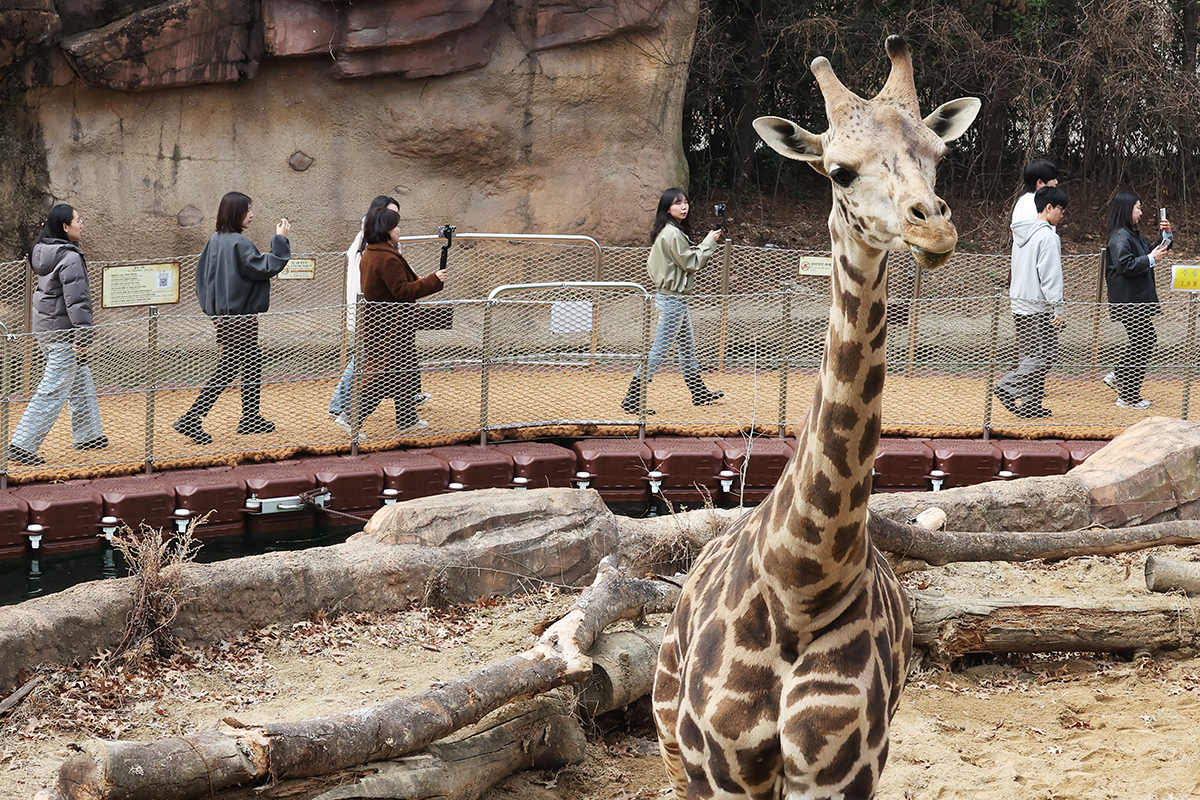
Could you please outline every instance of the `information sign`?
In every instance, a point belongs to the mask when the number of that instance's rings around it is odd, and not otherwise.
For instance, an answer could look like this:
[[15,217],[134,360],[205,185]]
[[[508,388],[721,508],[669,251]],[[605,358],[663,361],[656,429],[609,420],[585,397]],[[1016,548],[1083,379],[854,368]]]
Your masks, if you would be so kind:
[[311,258],[293,258],[288,261],[283,271],[279,273],[277,277],[282,280],[311,280],[315,278],[316,264],[316,260]]
[[115,265],[102,267],[102,307],[107,308],[175,304],[179,303],[180,271],[179,261]]

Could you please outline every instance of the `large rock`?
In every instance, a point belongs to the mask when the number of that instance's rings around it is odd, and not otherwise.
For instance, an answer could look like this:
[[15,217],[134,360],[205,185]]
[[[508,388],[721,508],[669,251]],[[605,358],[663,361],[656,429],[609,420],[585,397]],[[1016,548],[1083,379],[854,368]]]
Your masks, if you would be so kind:
[[497,0],[409,0],[399,3],[389,0],[359,0],[347,7],[345,28],[342,40],[343,47],[350,51],[415,44],[429,41],[478,24]]
[[483,67],[490,62],[503,28],[501,7],[497,4],[477,23],[430,39],[396,47],[381,47],[374,49],[353,50],[348,47],[337,57],[335,74],[341,78],[354,78],[376,75],[398,74],[411,79],[450,74]]
[[1163,417],[1152,417],[1136,423],[1069,473],[1088,490],[1092,500],[1094,522],[1112,527],[1200,518],[1200,423]]
[[39,48],[57,36],[61,28],[61,23],[51,0],[17,0],[0,7],[0,76],[13,65],[30,56]]
[[660,13],[667,0],[586,0],[578,1],[548,0],[513,0],[512,16],[517,34],[528,49],[534,51],[607,38],[626,31],[656,27]]
[[137,12],[145,10],[161,4],[163,0],[54,0],[53,4],[62,22],[62,32],[65,37],[85,31],[100,28]]
[[126,91],[141,91],[166,87],[228,82],[254,78],[262,53],[262,24],[256,4],[235,0],[180,0],[144,10],[99,29],[68,37],[62,44],[80,76],[90,83]]
[[342,13],[337,8],[325,0],[263,0],[264,43],[267,53],[279,56],[300,56],[320,54],[330,55],[340,50]]

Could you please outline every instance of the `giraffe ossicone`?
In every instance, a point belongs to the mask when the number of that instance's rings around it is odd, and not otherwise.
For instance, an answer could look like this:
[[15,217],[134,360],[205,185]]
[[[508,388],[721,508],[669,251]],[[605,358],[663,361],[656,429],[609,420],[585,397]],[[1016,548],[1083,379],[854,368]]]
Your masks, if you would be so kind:
[[781,117],[762,117],[753,124],[766,143],[786,157],[803,161],[830,178],[833,200],[829,223],[833,256],[830,317],[818,381],[793,459],[771,495],[702,551],[691,570],[661,647],[654,691],[654,711],[663,759],[677,798],[776,797],[810,800],[870,800],[887,758],[889,727],[905,681],[911,652],[912,622],[904,590],[867,535],[868,500],[879,433],[885,371],[887,252],[907,249],[924,269],[947,262],[958,240],[947,204],[933,191],[936,167],[951,141],[967,130],[981,106],[976,98],[956,99],[921,118],[907,44],[892,36],[885,45],[893,66],[882,91],[868,101],[841,85],[827,59],[817,58],[810,65],[824,97],[829,128],[818,136]]

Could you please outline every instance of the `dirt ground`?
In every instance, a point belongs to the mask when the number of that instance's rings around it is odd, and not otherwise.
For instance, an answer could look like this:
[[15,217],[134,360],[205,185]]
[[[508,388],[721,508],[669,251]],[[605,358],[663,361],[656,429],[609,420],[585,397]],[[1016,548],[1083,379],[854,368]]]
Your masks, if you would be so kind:
[[[51,782],[73,743],[92,737],[142,739],[165,737],[211,728],[227,716],[248,724],[325,716],[416,693],[521,651],[533,641],[532,626],[563,611],[574,597],[547,585],[541,593],[452,610],[417,609],[394,615],[322,616],[285,628],[268,628],[186,654],[160,669],[129,673],[97,660],[79,669],[44,669],[38,689],[0,721],[0,798],[29,798]],[[884,800],[940,798],[1027,800],[1050,798],[1134,798],[1172,800],[1199,796],[1200,657],[1193,653],[1129,656],[1060,653],[1043,656],[967,657],[947,670],[918,660],[894,722],[891,755],[878,796]],[[644,704],[593,723],[585,763],[555,772],[518,772],[492,788],[484,800],[629,800],[666,794],[664,775]],[[905,576],[908,585],[960,595],[1143,595],[1143,553],[1112,558],[1076,558],[1053,564],[955,564]],[[216,797],[312,797],[281,785],[270,790],[229,792]],[[1180,597],[1181,624],[1196,624],[1189,600]],[[1200,557],[1173,547],[1153,551],[1185,559]]]

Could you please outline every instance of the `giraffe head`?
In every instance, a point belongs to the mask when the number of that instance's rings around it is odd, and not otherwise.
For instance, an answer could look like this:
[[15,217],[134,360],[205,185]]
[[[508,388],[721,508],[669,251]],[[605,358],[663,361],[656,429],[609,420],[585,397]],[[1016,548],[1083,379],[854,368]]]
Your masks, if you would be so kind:
[[904,39],[892,35],[885,45],[893,66],[887,82],[875,98],[867,101],[847,89],[838,79],[826,57],[818,57],[810,64],[824,98],[829,125],[824,134],[816,135],[785,119],[765,116],[754,121],[754,128],[768,145],[786,157],[806,162],[831,180],[833,192],[832,234],[847,237],[875,250],[909,249],[920,267],[932,269],[942,265],[951,256],[958,238],[949,207],[934,191],[936,166],[948,149],[946,144],[964,134],[982,105],[977,98],[962,98],[946,103],[923,119],[920,115],[911,59]]

